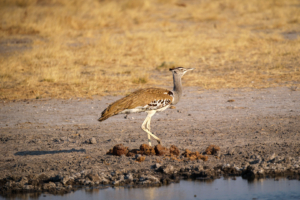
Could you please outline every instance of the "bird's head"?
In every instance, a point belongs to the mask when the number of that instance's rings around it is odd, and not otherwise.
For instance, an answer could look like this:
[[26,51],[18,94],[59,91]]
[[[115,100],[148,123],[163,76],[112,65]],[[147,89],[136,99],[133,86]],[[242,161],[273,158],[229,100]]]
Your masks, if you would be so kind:
[[175,68],[171,68],[169,69],[175,76],[179,76],[182,77],[186,72],[195,69],[193,68],[188,68],[179,67]]

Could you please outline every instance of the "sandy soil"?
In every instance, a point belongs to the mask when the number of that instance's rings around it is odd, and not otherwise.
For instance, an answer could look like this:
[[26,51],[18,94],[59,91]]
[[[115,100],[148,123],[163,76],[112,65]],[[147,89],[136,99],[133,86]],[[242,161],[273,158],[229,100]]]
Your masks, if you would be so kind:
[[[0,102],[0,192],[4,194],[12,190],[39,191],[69,191],[75,185],[91,185],[108,184],[113,185],[156,184],[160,185],[182,177],[205,178],[218,175],[266,176],[273,175],[288,175],[292,177],[300,173],[300,91],[288,88],[272,88],[256,90],[250,89],[236,89],[213,91],[202,90],[198,88],[185,88],[184,96],[175,109],[169,109],[153,116],[151,123],[151,130],[161,139],[164,146],[176,145],[182,153],[187,149],[203,153],[210,144],[218,145],[221,149],[218,155],[209,155],[208,161],[184,161],[183,156],[178,156],[179,161],[161,156],[147,156],[144,162],[136,162],[136,157],[106,155],[109,149],[120,143],[132,149],[139,148],[141,144],[147,143],[147,135],[139,128],[147,114],[131,114],[126,118],[122,115],[115,116],[101,123],[97,121],[103,109],[121,97],[108,97],[89,99],[73,99],[65,100],[49,99],[27,100],[15,102]],[[96,143],[89,143],[91,138],[95,138]],[[152,139],[152,144],[157,145],[156,141]]]

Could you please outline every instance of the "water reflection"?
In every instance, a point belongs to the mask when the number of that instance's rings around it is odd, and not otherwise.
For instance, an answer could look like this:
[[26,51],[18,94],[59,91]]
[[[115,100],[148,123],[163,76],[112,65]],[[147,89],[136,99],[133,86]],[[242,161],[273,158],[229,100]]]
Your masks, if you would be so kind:
[[[230,177],[213,180],[205,180],[188,181],[190,180],[181,181],[177,184],[172,184],[168,186],[145,188],[125,188],[121,187],[101,189],[97,188],[79,190],[75,192],[64,195],[36,194],[20,194],[12,196],[8,198],[13,200],[24,199],[28,200],[32,199],[55,200],[60,200],[104,199],[112,199],[133,200],[138,199],[153,200],[157,200],[161,199],[166,200],[178,200],[185,199],[189,200],[204,199],[231,199],[235,200],[246,199],[300,199],[300,181],[294,180],[289,180],[282,178],[275,181],[274,179],[256,179],[249,181],[238,177],[236,178]],[[4,199],[2,196],[0,200]]]

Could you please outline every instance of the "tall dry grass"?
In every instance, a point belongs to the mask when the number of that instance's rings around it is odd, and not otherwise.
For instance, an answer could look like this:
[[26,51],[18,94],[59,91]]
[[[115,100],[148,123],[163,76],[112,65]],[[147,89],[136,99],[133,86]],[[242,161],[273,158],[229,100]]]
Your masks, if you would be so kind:
[[[211,89],[249,87],[258,88],[297,85],[300,80],[300,3],[296,0],[279,1],[281,0],[251,1],[229,0],[222,1],[214,0],[195,1],[157,0],[89,0],[85,1],[75,0],[0,0],[0,99],[16,99],[53,97],[57,98],[80,97],[90,97],[94,95],[125,94],[135,88],[159,85],[171,85],[172,80],[167,68],[171,66],[195,67],[194,72],[184,76],[185,85]],[[31,41],[27,43],[10,42],[23,39]],[[14,49],[14,53],[5,51],[8,48]],[[292,40],[286,38],[290,36]]]

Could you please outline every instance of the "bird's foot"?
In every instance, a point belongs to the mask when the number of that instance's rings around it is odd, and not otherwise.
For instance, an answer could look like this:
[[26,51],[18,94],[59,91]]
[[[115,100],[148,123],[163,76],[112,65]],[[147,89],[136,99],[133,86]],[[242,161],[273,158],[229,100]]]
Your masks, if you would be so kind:
[[152,140],[148,139],[149,146],[151,147],[151,141]]

